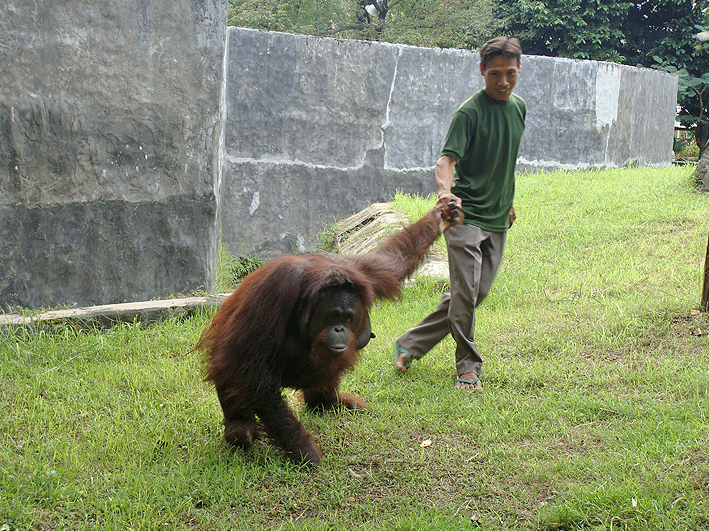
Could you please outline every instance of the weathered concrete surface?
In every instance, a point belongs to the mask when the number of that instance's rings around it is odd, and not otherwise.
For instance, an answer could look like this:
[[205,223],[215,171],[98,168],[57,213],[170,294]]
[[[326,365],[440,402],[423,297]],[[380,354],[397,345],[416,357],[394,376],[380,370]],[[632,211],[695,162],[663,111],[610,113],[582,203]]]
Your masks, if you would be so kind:
[[240,254],[256,253],[266,258],[282,252],[300,252],[316,248],[318,232],[336,220],[362,209],[370,203],[389,198],[403,185],[409,192],[426,193],[431,190],[427,168],[408,169],[403,182],[401,171],[389,162],[405,153],[386,153],[384,141],[384,132],[399,50],[396,46],[317,38],[230,28],[226,108],[223,209],[221,223],[223,237],[232,252]]
[[677,86],[677,78],[662,72],[608,63],[533,56],[524,57],[517,91],[528,103],[527,128],[520,149],[517,169],[577,169],[619,167],[631,165],[671,165]]
[[161,202],[94,201],[21,207],[0,205],[0,243],[3,274],[0,278],[5,303],[15,303],[27,308],[38,308],[75,303],[81,305],[99,304],[109,301],[145,300],[159,296],[177,295],[188,288],[208,285],[213,251],[215,207],[207,201],[175,197]]
[[[434,191],[432,174],[454,109],[483,85],[476,51],[432,49],[321,38],[230,28],[222,215],[220,224],[227,249],[238,254],[254,253],[266,258],[282,252],[301,252],[316,249],[320,230],[372,203],[389,201],[396,191],[427,194]],[[667,165],[671,163],[677,84],[677,78],[665,73],[613,64],[543,57],[524,56],[517,92],[528,101],[527,130],[520,149],[517,170],[599,168],[630,165]]]
[[0,11],[0,280],[0,306],[19,305],[32,308],[76,303],[81,305],[149,299],[213,286],[218,228],[215,224],[218,190],[221,123],[220,97],[222,88],[226,25],[226,0],[117,0],[105,4],[81,0],[24,2],[9,0]]

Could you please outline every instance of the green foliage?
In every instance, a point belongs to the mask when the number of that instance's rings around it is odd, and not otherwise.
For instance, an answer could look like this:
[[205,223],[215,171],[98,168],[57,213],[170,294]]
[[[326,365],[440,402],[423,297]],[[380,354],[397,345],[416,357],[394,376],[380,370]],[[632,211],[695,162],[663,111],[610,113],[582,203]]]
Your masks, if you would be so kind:
[[389,2],[389,11],[385,20],[372,20],[370,24],[362,18],[363,10],[356,0],[337,0],[321,2],[314,0],[275,0],[266,4],[252,0],[230,0],[228,20],[229,25],[320,36],[328,35],[347,38],[433,47],[460,48],[478,47],[488,38],[493,24],[492,13],[492,0],[406,0]]
[[390,14],[381,29],[380,41],[430,47],[455,48],[477,48],[490,37],[493,24],[492,0],[451,0],[444,2],[437,0],[403,0],[390,10]]
[[317,251],[324,252],[335,252],[337,248],[336,238],[336,234],[332,227],[326,227],[317,234],[318,243]]
[[624,36],[621,26],[627,11],[633,4],[629,2],[608,2],[604,0],[500,0],[496,14],[500,24],[500,32],[512,34],[519,39],[525,54],[557,56],[572,58],[602,60],[620,62],[625,58],[620,53],[621,43]]
[[705,8],[709,5],[706,0],[649,0],[641,2],[590,0],[499,0],[496,15],[500,23],[499,30],[519,37],[525,52],[529,54],[621,62],[626,64],[650,67],[654,66],[653,57],[659,56],[663,62],[677,66],[690,64],[694,59],[695,37],[698,25],[703,23]]
[[394,198],[393,206],[394,210],[405,218],[408,222],[413,223],[428,213],[435,205],[437,201],[437,196],[434,192],[425,197],[418,195],[405,193],[397,191]]
[[235,26],[294,33],[313,34],[330,28],[345,21],[354,20],[356,15],[356,4],[346,0],[329,0],[324,2],[315,0],[276,0],[269,2],[260,2],[256,0],[230,0],[228,12],[228,25]]
[[[695,54],[697,26],[703,23],[704,11],[709,5],[707,0],[650,0],[642,2],[634,2],[622,25],[624,40],[621,47],[621,53],[626,57],[625,64],[652,67],[656,66],[654,58],[658,57],[665,63],[681,67],[690,67],[696,60]],[[698,63],[697,68],[702,69]]]
[[691,160],[695,161],[699,159],[699,149],[692,133],[689,133],[686,139],[676,139],[674,143],[673,150],[674,151],[676,160]]

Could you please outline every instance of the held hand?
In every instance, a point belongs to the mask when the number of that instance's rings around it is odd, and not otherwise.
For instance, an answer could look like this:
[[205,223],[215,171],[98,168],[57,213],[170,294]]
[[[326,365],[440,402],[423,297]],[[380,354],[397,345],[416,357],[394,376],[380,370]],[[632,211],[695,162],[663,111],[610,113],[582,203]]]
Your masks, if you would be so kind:
[[438,200],[436,206],[441,204],[446,205],[453,201],[455,202],[455,207],[460,210],[462,210],[462,200],[451,192],[440,192],[438,195]]
[[510,228],[513,224],[516,219],[516,214],[514,206],[512,206],[509,213],[509,223],[508,228]]
[[450,194],[450,197],[440,197],[438,202],[434,208],[433,212],[439,220],[439,233],[442,233],[450,227],[459,224],[463,222],[464,216],[460,206],[460,199]]

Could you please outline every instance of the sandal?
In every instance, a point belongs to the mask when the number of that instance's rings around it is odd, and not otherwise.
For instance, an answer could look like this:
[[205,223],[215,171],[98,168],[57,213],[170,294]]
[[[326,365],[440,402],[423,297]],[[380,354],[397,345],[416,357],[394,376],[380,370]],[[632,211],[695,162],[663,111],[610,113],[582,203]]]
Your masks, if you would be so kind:
[[393,360],[394,367],[398,370],[397,363],[402,354],[406,356],[404,363],[404,368],[409,369],[411,365],[411,360],[413,359],[413,355],[406,350],[399,346],[398,339],[395,343],[394,353]]
[[[456,379],[456,388],[473,392],[479,392],[481,389],[481,383],[479,378],[477,377],[470,379],[459,377]],[[457,384],[466,384],[471,387],[465,388],[457,388]]]

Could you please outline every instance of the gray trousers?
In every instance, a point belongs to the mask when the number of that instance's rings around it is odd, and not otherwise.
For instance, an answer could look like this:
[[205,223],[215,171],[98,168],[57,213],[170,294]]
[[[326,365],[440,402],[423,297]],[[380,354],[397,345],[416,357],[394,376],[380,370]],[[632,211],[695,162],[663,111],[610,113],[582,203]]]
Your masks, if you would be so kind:
[[398,340],[399,346],[409,352],[414,359],[420,359],[451,332],[456,344],[456,367],[458,376],[470,372],[480,375],[482,362],[474,337],[475,325],[475,309],[488,294],[502,259],[507,233],[492,233],[470,224],[462,224],[450,228],[444,233],[447,245],[450,275],[450,290],[444,293],[436,309],[422,320],[419,324],[405,332]]

